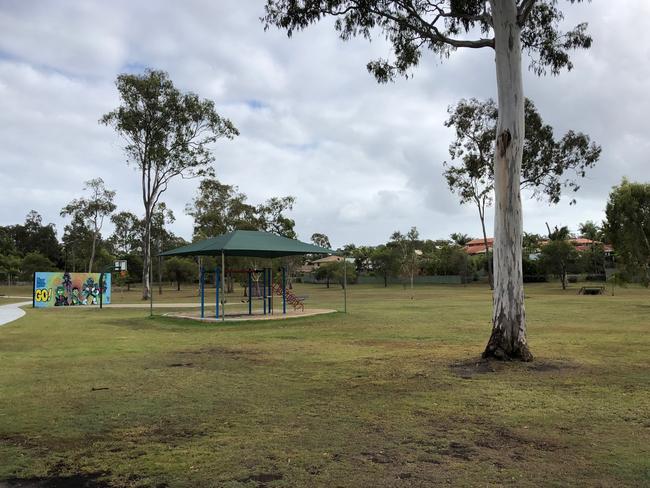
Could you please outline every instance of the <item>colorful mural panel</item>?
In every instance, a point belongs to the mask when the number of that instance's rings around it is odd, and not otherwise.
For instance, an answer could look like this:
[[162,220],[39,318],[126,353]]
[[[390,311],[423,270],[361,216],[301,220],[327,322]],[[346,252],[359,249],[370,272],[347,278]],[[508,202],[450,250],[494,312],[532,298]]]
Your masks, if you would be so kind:
[[34,279],[34,307],[39,308],[61,306],[100,305],[100,291],[102,295],[103,304],[109,304],[111,297],[111,273],[105,273],[103,279],[103,292],[99,289],[100,273],[41,272],[36,272]]

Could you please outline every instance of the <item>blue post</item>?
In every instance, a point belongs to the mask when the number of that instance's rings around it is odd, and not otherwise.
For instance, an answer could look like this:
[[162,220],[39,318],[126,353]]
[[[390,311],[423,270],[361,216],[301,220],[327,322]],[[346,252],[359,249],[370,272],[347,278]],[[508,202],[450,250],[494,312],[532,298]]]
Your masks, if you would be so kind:
[[267,279],[266,268],[263,268],[262,292],[263,312],[265,316],[267,313],[266,292],[266,281]]
[[248,296],[249,300],[248,302],[248,306],[249,312],[248,310],[249,315],[252,315],[252,272],[249,268],[248,273]]
[[200,271],[200,283],[201,305],[201,317],[203,320],[204,316],[204,310],[205,300],[204,291],[205,285],[204,270],[203,266],[201,266]]
[[219,300],[220,278],[220,268],[216,266],[215,270],[215,274],[216,296],[216,311],[215,316],[218,320],[219,316],[219,312],[220,308]]
[[287,315],[286,314],[286,267],[282,266],[282,290],[283,310],[283,314]]
[[266,268],[267,273],[268,271],[269,277],[269,296],[267,300],[269,301],[269,313],[273,313],[273,270],[270,268]]

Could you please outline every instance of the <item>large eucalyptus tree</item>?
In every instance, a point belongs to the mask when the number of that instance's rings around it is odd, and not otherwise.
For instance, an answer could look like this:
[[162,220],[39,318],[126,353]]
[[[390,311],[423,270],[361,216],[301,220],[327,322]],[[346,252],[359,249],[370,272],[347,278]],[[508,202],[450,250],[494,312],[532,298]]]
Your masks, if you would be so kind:
[[[393,60],[381,59],[369,62],[366,68],[382,83],[406,74],[420,62],[423,52],[427,50],[444,59],[459,47],[493,50],[496,65],[499,120],[497,126],[495,150],[494,300],[492,333],[484,352],[485,357],[531,360],[532,356],[527,345],[521,256],[522,236],[522,215],[520,191],[520,176],[524,137],[524,98],[522,72],[522,51],[530,55],[532,70],[540,75],[548,71],[557,75],[563,68],[572,69],[568,53],[573,48],[589,48],[592,40],[586,31],[586,24],[580,24],[568,32],[561,32],[559,24],[564,17],[555,0],[267,0],[263,19],[266,27],[277,26],[291,34],[329,16],[336,17],[335,27],[343,41],[355,36],[370,38],[377,33],[383,34],[393,46]],[[567,0],[574,4],[582,0]]]

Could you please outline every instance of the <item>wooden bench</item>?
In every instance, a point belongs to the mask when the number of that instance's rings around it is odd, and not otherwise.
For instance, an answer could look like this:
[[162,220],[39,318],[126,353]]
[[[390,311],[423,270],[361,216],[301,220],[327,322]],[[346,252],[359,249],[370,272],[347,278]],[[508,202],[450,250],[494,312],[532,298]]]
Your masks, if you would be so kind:
[[600,295],[604,294],[606,287],[604,286],[585,286],[581,287],[578,293],[580,295]]

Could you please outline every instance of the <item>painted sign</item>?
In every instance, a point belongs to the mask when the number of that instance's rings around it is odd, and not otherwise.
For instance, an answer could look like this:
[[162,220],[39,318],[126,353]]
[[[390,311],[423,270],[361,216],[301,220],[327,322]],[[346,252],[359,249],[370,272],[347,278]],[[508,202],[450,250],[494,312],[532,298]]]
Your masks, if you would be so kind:
[[102,300],[104,304],[109,304],[111,297],[111,273],[105,273],[103,279],[103,292],[99,288],[100,273],[41,272],[36,272],[34,279],[34,306],[40,308],[60,306],[99,305],[101,292],[103,293]]

